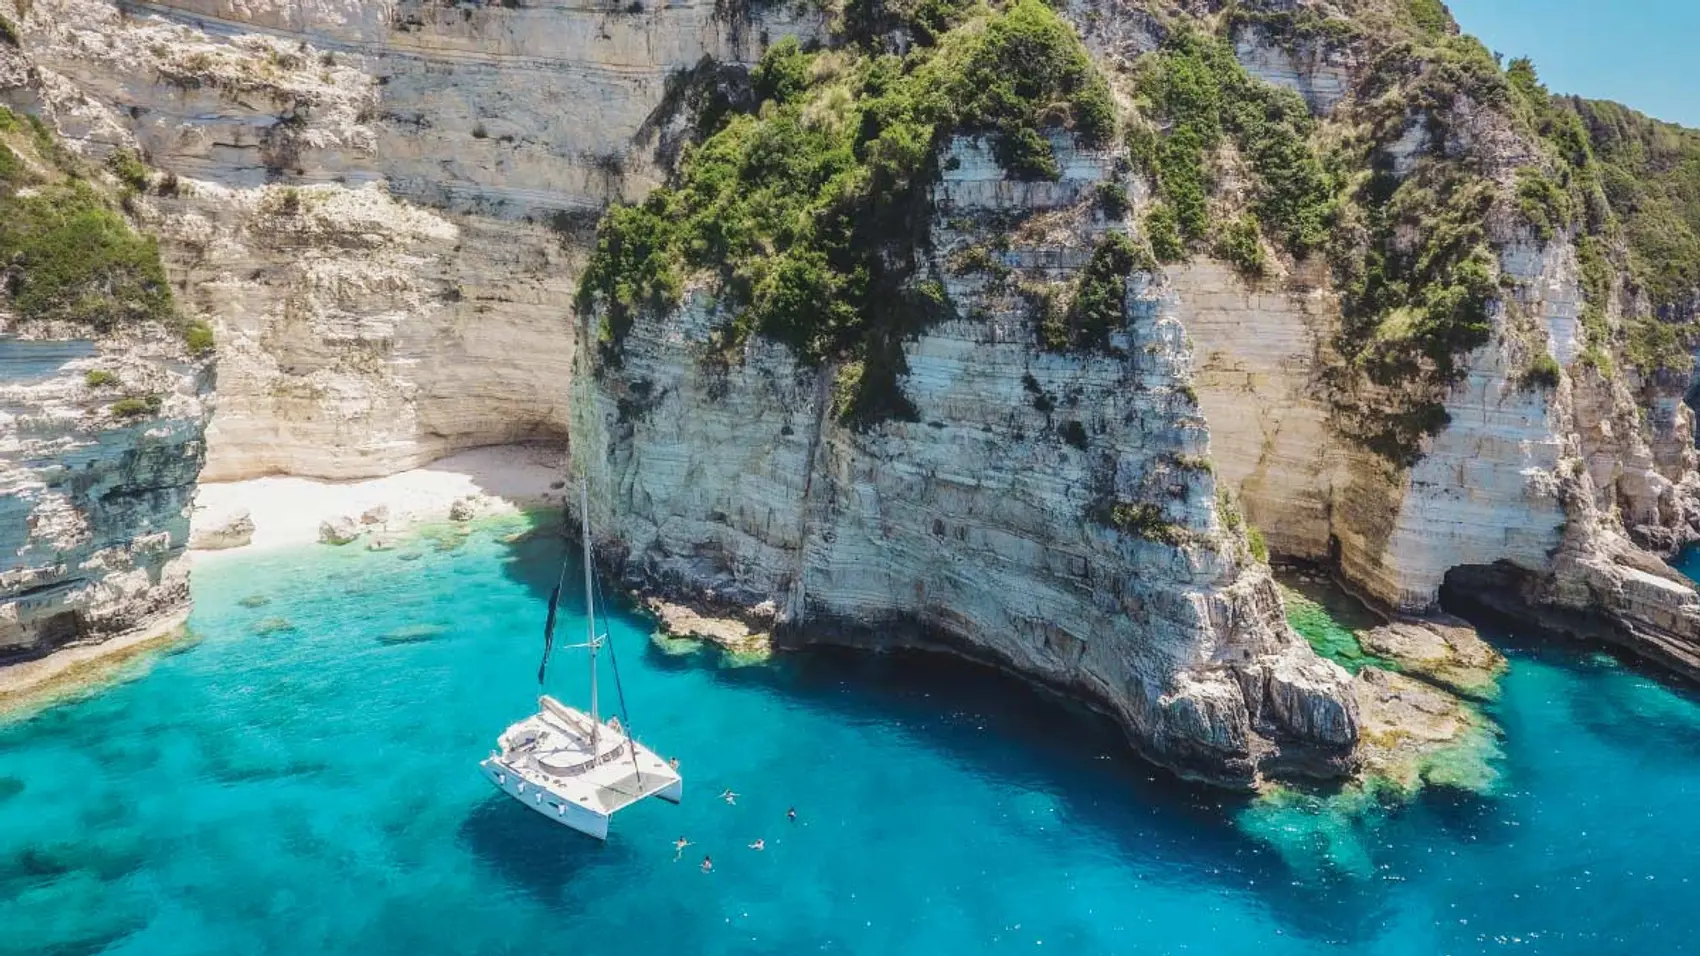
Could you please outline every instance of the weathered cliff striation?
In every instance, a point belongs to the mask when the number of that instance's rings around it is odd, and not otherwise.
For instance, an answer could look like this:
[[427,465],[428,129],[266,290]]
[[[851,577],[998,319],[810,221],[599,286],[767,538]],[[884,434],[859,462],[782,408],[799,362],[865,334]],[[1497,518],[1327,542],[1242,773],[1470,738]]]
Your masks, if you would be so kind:
[[[756,337],[728,362],[716,354],[712,336],[728,319],[711,296],[697,292],[676,312],[641,319],[624,340],[620,363],[575,380],[574,460],[592,481],[592,525],[610,535],[631,582],[770,614],[783,633],[809,640],[941,647],[998,665],[1096,703],[1121,720],[1135,744],[1160,763],[1219,782],[1246,785],[1275,770],[1335,771],[1348,766],[1357,723],[1347,675],[1317,657],[1286,627],[1272,580],[1219,515],[1214,476],[1194,463],[1208,454],[1208,436],[1191,394],[1191,357],[1170,290],[1145,275],[1132,276],[1124,293],[1132,324],[1114,334],[1121,356],[1037,351],[1029,311],[1016,289],[1022,282],[1067,283],[1088,263],[1098,233],[1113,227],[1094,212],[1094,187],[1108,178],[1112,157],[1059,146],[1060,182],[1012,183],[977,140],[956,141],[934,194],[933,261],[958,318],[932,327],[904,347],[916,419],[858,431],[842,424],[830,406],[836,367],[807,368],[784,346]],[[1178,545],[1120,531],[1095,515],[1110,500],[1157,500]],[[952,255],[997,233],[1008,228],[1007,280],[950,270]]]
[[751,19],[719,15],[713,2],[672,4],[643,13],[591,4],[573,6],[224,2],[115,5],[97,0],[43,0],[18,17],[23,52],[0,48],[0,100],[39,112],[96,159],[117,147],[135,147],[171,178],[166,194],[150,197],[151,227],[166,239],[166,259],[186,304],[212,320],[221,341],[219,415],[209,438],[208,480],[229,480],[271,473],[346,478],[392,474],[466,447],[563,435],[573,344],[565,316],[587,227],[608,200],[641,195],[659,179],[654,160],[672,77],[708,56],[731,61],[760,52],[755,43],[817,22],[778,11]]
[[186,548],[191,504],[205,453],[203,433],[209,414],[210,368],[185,356],[179,335],[154,327],[130,330],[93,339],[0,339],[0,662],[38,657],[68,645],[100,642],[125,634],[158,631],[181,625],[189,606]]

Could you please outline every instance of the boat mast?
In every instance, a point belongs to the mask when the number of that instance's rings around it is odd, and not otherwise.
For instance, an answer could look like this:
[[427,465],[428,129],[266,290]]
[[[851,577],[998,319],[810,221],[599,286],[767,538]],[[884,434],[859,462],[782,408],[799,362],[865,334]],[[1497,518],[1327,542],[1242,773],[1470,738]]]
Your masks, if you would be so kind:
[[597,643],[591,537],[589,529],[588,498],[588,480],[581,477],[581,522],[589,652],[590,660],[590,690],[591,748],[593,759],[597,751],[599,724],[597,678],[596,667]]

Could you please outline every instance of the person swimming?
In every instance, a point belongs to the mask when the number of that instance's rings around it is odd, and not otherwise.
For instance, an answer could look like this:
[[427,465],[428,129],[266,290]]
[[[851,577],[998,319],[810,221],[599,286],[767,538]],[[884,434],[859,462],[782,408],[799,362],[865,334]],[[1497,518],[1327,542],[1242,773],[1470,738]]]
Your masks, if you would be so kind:
[[788,809],[786,814],[789,821],[794,823],[797,818],[797,814],[795,808],[793,807]]
[[675,863],[681,859],[683,849],[691,845],[689,840],[682,836],[675,842]]
[[677,757],[671,757],[668,762],[671,769],[675,771],[679,770],[680,762]]
[[729,804],[733,804],[735,805],[738,794],[728,788],[719,796]]
[[765,850],[765,840],[759,837],[756,841],[749,845],[749,848],[753,850],[760,851]]
[[705,855],[701,867],[702,872],[707,873],[711,872],[713,869],[713,864],[710,856]]

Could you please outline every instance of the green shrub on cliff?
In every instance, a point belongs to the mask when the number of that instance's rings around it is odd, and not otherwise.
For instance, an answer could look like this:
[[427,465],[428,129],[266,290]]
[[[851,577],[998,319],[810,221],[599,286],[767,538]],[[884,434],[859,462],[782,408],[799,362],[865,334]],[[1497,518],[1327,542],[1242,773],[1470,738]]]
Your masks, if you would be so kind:
[[704,282],[730,317],[718,344],[732,349],[757,332],[785,343],[808,363],[844,360],[835,407],[843,419],[860,425],[914,413],[901,393],[904,340],[948,312],[943,295],[922,279],[920,246],[931,211],[928,198],[946,141],[957,133],[983,136],[1009,175],[1042,178],[1058,175],[1049,133],[1068,129],[1090,146],[1112,139],[1115,115],[1107,86],[1071,28],[1039,0],[1018,0],[1003,10],[947,7],[963,23],[902,57],[870,47],[808,52],[791,40],[773,44],[751,75],[762,104],[755,113],[730,113],[704,140],[685,151],[674,180],[638,206],[616,206],[604,218],[577,296],[578,310],[598,316],[603,361],[617,364],[624,338],[639,315],[675,306],[688,280]]
[[1112,231],[1104,236],[1080,277],[1072,304],[1060,322],[1041,327],[1041,341],[1046,348],[1054,351],[1075,350],[1107,351],[1111,348],[1111,334],[1126,325],[1126,281],[1135,270],[1150,271],[1157,266],[1128,236]]
[[1103,526],[1148,540],[1172,546],[1179,546],[1188,542],[1191,536],[1185,527],[1169,521],[1160,505],[1145,503],[1100,501],[1089,508],[1089,516]]
[[150,175],[146,165],[135,151],[124,149],[114,151],[108,158],[107,165],[123,185],[136,192],[146,192],[150,183]]
[[173,301],[155,241],[140,236],[86,183],[74,182],[43,187],[33,195],[0,198],[0,259],[10,263],[8,286],[14,308],[24,320],[59,320],[76,322],[103,332],[130,320],[168,321],[173,318]]
[[[118,209],[108,189],[104,192],[36,117],[23,118],[0,107],[0,261],[9,306],[22,322],[63,321],[105,333],[130,322],[155,321],[190,331],[177,314],[156,241],[138,234]],[[146,180],[146,170],[132,154],[118,153],[112,167],[122,178]]]
[[122,398],[112,404],[109,409],[113,415],[123,418],[132,418],[155,414],[161,409],[163,402],[161,396],[154,394],[143,396],[134,396]]
[[[1130,153],[1148,172],[1173,215],[1179,235],[1187,242],[1200,244],[1212,235],[1209,200],[1214,189],[1213,159],[1224,142],[1232,142],[1256,173],[1251,207],[1271,237],[1295,255],[1304,256],[1322,245],[1332,216],[1334,188],[1310,140],[1315,124],[1304,102],[1296,93],[1266,84],[1247,73],[1224,40],[1186,27],[1173,32],[1157,53],[1141,61],[1137,78],[1144,107],[1152,116],[1167,123],[1166,133],[1135,125],[1127,136]],[[1159,250],[1159,259],[1176,259]]]

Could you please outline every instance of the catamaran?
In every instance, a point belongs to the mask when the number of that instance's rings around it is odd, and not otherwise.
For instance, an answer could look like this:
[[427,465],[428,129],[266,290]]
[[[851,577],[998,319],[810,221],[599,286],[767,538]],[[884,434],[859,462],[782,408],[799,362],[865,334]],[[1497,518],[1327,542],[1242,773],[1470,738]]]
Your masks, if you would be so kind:
[[[606,628],[598,634],[595,583],[588,518],[588,494],[581,483],[581,514],[587,630],[587,642],[569,647],[586,649],[589,662],[589,714],[566,705],[544,692],[544,680],[552,647],[557,608],[567,569],[565,560],[548,605],[543,658],[538,670],[539,712],[508,727],[498,740],[498,748],[479,764],[485,775],[504,792],[541,815],[603,841],[614,813],[652,795],[676,804],[682,798],[682,779],[673,767],[635,740],[617,718],[600,719],[596,660],[607,639]],[[610,643],[608,650],[619,690],[617,658]]]

